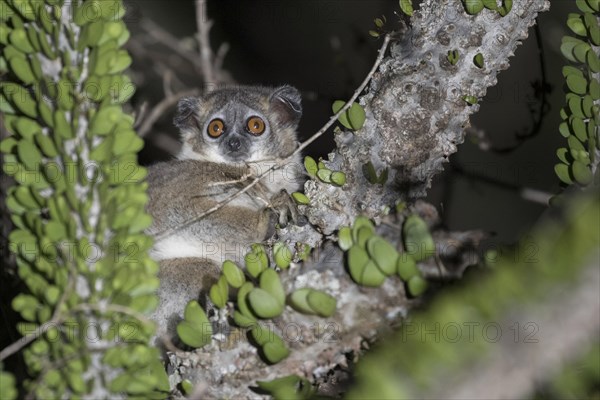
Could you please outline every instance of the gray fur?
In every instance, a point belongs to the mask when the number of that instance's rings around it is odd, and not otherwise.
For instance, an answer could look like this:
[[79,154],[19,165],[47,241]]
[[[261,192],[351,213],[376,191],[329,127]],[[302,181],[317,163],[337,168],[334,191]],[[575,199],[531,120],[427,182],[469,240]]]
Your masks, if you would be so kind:
[[[276,160],[283,159],[292,154],[298,145],[296,129],[301,115],[300,93],[294,88],[287,85],[274,89],[259,87],[245,87],[218,90],[197,98],[187,98],[180,101],[174,123],[181,131],[183,147],[178,159],[150,166],[147,180],[149,199],[147,210],[155,220],[146,233],[158,235],[166,230],[173,230],[219,203],[248,184],[257,175],[263,172]],[[155,244],[151,255],[160,262],[159,306],[151,317],[158,323],[158,335],[168,334],[172,337],[177,322],[182,318],[184,308],[189,300],[202,298],[217,278],[223,260],[230,259],[243,266],[243,258],[251,244],[264,240],[272,231],[276,216],[271,208],[285,203],[288,208],[290,202],[281,201],[281,191],[294,192],[302,186],[303,171],[299,154],[283,169],[272,172],[248,192],[188,227],[178,231]],[[251,135],[244,127],[249,116],[258,116],[266,122],[265,132],[259,136]],[[227,128],[221,138],[212,138],[206,132],[208,124],[215,118],[220,118]],[[241,142],[239,150],[232,153],[225,142],[234,136]],[[280,216],[295,215],[287,210],[275,210]]]

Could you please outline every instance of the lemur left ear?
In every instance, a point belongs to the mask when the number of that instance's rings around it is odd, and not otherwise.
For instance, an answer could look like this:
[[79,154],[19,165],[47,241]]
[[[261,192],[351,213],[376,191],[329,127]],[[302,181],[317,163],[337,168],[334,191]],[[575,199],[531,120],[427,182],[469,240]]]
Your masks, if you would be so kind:
[[200,99],[196,97],[187,97],[182,99],[178,102],[176,114],[173,121],[175,126],[182,131],[195,127],[197,123],[195,116],[198,110],[200,103]]
[[285,126],[297,126],[302,115],[301,96],[299,91],[295,88],[288,85],[284,85],[275,89],[271,95],[270,100],[270,108],[278,114],[278,119],[281,124]]

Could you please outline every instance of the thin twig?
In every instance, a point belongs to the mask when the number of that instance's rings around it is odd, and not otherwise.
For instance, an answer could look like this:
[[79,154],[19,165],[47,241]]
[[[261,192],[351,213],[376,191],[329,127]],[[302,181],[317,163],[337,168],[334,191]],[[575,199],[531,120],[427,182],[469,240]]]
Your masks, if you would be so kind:
[[141,22],[141,27],[147,32],[149,36],[166,46],[174,50],[179,55],[193,64],[198,67],[198,58],[190,49],[183,45],[180,39],[172,35],[150,19],[143,19]]
[[166,69],[166,70],[163,76],[163,91],[166,97],[170,97],[173,95],[172,86],[173,71],[170,69]]
[[210,46],[209,33],[212,26],[212,21],[207,19],[206,13],[205,0],[196,0],[196,20],[198,32],[197,34],[200,56],[200,63],[204,77],[206,90],[211,91],[211,86],[218,84],[218,71],[215,70],[214,55]]
[[223,62],[226,55],[229,50],[230,47],[228,43],[222,43],[217,51],[214,64],[215,72],[216,70],[219,74],[219,79],[221,80],[224,78],[221,76],[222,70]]
[[278,161],[261,174],[255,178],[245,187],[234,193],[211,208],[191,219],[175,228],[172,228],[161,231],[154,235],[155,241],[159,241],[171,235],[180,230],[188,227],[210,214],[217,211],[236,198],[247,192],[259,182],[263,178],[273,171],[282,167],[288,161],[325,133],[328,128],[334,124],[343,113],[347,111],[367,85],[376,71],[384,57],[387,48],[391,39],[389,34],[385,36],[377,58],[373,66],[361,84],[356,90],[348,102],[334,115],[329,120],[323,127],[303,143],[291,154],[287,157]]
[[148,115],[139,128],[137,132],[140,137],[144,137],[151,129],[155,122],[161,117],[162,117],[166,110],[175,105],[181,98],[189,96],[195,96],[199,94],[199,90],[195,89],[179,92],[165,98],[154,106]]
[[368,83],[376,71],[382,61],[391,38],[390,34],[387,34],[381,47],[377,58],[373,66],[361,84],[347,103],[333,116],[330,119],[320,130],[300,145],[292,155],[292,156],[298,154],[313,142],[325,133],[325,131],[337,121],[340,115],[347,111],[365,88]]

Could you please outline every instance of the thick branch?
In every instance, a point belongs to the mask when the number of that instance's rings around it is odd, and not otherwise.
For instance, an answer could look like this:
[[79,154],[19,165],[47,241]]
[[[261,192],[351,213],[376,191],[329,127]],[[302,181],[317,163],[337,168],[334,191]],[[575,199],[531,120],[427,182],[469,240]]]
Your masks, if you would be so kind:
[[[346,171],[348,185],[343,188],[330,188],[317,181],[310,181],[305,188],[312,205],[305,210],[309,220],[328,234],[349,223],[359,214],[366,214],[377,219],[385,208],[399,199],[408,200],[424,196],[433,176],[442,170],[443,164],[464,140],[465,128],[469,126],[469,116],[478,110],[478,104],[469,106],[462,96],[468,95],[482,98],[488,88],[497,83],[496,75],[509,66],[509,58],[521,41],[527,37],[528,28],[535,23],[536,14],[549,8],[549,1],[533,0],[515,1],[511,12],[504,17],[487,9],[474,16],[467,15],[461,2],[454,0],[437,1],[427,0],[411,19],[412,27],[402,40],[392,47],[392,56],[385,59],[371,83],[369,92],[360,99],[367,112],[367,122],[359,132],[344,132],[336,135],[337,148],[325,163],[330,169]],[[369,184],[362,171],[363,165],[370,162],[378,169],[390,168],[390,176],[384,187]],[[460,57],[457,65],[451,65],[447,58],[449,50],[458,50]],[[480,70],[472,60],[478,52],[484,56],[485,64]]]

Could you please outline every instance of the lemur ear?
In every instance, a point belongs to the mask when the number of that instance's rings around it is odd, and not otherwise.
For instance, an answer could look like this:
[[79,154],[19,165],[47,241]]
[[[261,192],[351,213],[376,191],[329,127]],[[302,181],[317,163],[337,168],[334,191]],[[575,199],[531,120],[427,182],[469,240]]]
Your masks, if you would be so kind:
[[270,108],[275,112],[280,123],[285,126],[297,126],[298,123],[302,114],[301,97],[300,92],[295,88],[288,85],[284,85],[275,89],[271,95],[270,100]]
[[198,110],[200,103],[200,99],[196,97],[186,97],[181,99],[178,103],[177,108],[173,122],[174,122],[174,125],[182,131],[189,129],[196,126],[196,122],[195,116]]

